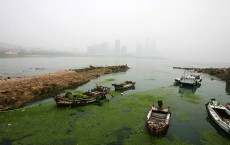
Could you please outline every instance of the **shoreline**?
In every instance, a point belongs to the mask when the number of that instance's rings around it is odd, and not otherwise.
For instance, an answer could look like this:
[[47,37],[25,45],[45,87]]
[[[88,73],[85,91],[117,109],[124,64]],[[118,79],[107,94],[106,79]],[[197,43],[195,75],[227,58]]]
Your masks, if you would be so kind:
[[90,81],[90,80],[98,78],[102,75],[127,71],[130,68],[126,65],[121,65],[117,66],[113,66],[99,67],[90,66],[89,68],[77,69],[73,69],[62,71],[45,74],[38,75],[25,77],[21,78],[15,78],[4,80],[0,80],[0,111],[4,111],[8,110],[17,109],[23,107],[29,103],[32,103],[58,94],[62,91],[66,89],[76,87],[84,84]]
[[199,68],[183,67],[173,67],[173,69],[181,69],[188,70],[192,70],[192,69],[200,73],[202,73],[209,74],[209,75],[217,77],[224,81],[227,81],[225,82],[230,83],[230,67],[228,68],[211,68],[213,67],[209,68]]

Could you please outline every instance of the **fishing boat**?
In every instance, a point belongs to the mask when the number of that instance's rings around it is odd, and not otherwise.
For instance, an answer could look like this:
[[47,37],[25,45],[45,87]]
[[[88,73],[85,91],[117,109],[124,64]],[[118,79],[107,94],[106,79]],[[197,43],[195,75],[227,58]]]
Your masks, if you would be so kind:
[[213,120],[215,121],[217,125],[229,134],[230,134],[230,110],[229,110],[223,105],[219,102],[214,99],[216,98],[212,98],[206,105],[208,112]]
[[183,85],[200,85],[202,80],[201,75],[195,71],[193,70],[185,70],[182,76],[178,78],[175,79],[175,81],[174,85],[182,84]]
[[111,85],[115,87],[115,90],[120,90],[133,89],[135,88],[135,82],[129,81],[125,81],[125,82],[118,84],[115,83]]
[[110,89],[109,87],[100,86],[96,86],[93,90],[92,88],[90,92],[99,92],[105,95],[109,93]]
[[149,130],[151,134],[155,135],[159,135],[167,133],[167,131],[169,127],[171,117],[171,113],[169,107],[167,108],[162,108],[162,100],[158,101],[158,106],[155,106],[153,105],[148,113],[146,122],[147,124],[148,130]]
[[67,92],[64,96],[55,96],[54,99],[58,107],[75,106],[84,105],[95,102],[99,102],[98,101],[106,98],[106,94],[107,94],[110,88],[106,87],[98,86],[90,91],[89,91],[82,93],[78,93],[73,95],[71,92]]

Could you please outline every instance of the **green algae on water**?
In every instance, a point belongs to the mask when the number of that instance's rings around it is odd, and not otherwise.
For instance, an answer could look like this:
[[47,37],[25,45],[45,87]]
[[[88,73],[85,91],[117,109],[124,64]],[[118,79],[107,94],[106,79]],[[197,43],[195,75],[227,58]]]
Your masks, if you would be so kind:
[[115,91],[111,91],[108,93],[112,96],[121,96],[121,92]]
[[195,104],[199,104],[200,102],[198,101],[202,100],[201,96],[189,93],[184,93],[186,94],[182,94],[181,97],[185,98],[187,102],[189,102]]
[[151,78],[147,78],[146,80],[153,81],[157,79]]
[[209,131],[205,131],[201,133],[203,139],[201,139],[201,143],[204,145],[212,145],[210,144],[217,145],[215,144],[224,145],[228,145],[230,144],[230,140],[227,135],[225,137],[221,135],[216,133],[217,132]]
[[102,80],[104,81],[96,82],[96,84],[100,85],[104,84],[108,84],[116,80],[115,78],[110,78],[106,79]]
[[179,120],[184,121],[188,121],[189,119],[189,118],[188,114],[182,114],[181,116],[180,114]]

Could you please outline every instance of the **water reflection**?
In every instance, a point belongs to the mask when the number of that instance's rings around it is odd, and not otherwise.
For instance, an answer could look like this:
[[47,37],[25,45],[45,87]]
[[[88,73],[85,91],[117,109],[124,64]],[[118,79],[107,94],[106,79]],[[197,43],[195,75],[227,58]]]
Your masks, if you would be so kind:
[[114,90],[122,93],[124,93],[126,91],[131,90],[135,90],[135,86],[133,86],[131,87],[117,90]]
[[179,88],[179,93],[184,94],[185,93],[189,93],[194,94],[196,92],[197,88],[199,88],[201,85],[190,86],[186,85],[180,85]]

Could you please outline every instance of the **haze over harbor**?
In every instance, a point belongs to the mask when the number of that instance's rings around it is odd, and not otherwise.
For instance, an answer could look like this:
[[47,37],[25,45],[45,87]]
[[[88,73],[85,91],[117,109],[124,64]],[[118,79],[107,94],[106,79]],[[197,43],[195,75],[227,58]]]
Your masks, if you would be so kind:
[[61,0],[51,1],[46,1],[24,0],[20,1],[14,0],[0,0],[0,42],[9,44],[13,44],[25,47],[69,51],[80,52],[87,52],[87,48],[105,43],[114,46],[115,40],[120,40],[122,49],[127,49],[127,54],[138,54],[138,48],[142,48],[145,55],[149,55],[148,49],[144,51],[146,40],[155,41],[155,49],[151,53],[160,57],[184,60],[215,61],[221,62],[228,61],[230,31],[229,24],[230,26],[230,2],[227,0],[214,1],[216,0],[205,0],[201,1],[197,0],[189,1],[180,0],[172,1],[129,0],[125,1],[115,0],[108,1],[104,0],[93,1],[89,0],[83,0],[75,1],[71,0],[65,1]]
[[[0,110],[9,110],[0,112],[0,144],[88,144],[92,145],[104,144],[108,145],[117,144],[195,144],[199,145],[216,144],[229,144],[230,139],[228,133],[218,127],[208,114],[205,104],[214,97],[224,105],[230,101],[230,63],[229,59],[230,45],[230,0],[166,0],[162,1],[152,0],[58,0],[0,0]],[[165,135],[160,137],[151,136],[148,131],[146,116],[152,105],[156,104],[159,100],[163,100],[163,107],[169,106],[172,114],[170,118],[170,125]],[[123,82],[135,82],[134,88],[120,92],[113,86],[124,86]],[[87,97],[84,93],[95,92],[94,88],[99,86],[107,90],[109,94],[105,95],[103,89],[88,96],[92,104],[88,104]],[[200,75],[186,75],[181,68],[188,69],[192,68],[198,71]],[[59,108],[60,104],[68,104],[72,105],[65,108]],[[98,98],[101,93],[103,93],[103,97]],[[185,86],[186,83],[193,86]]]

